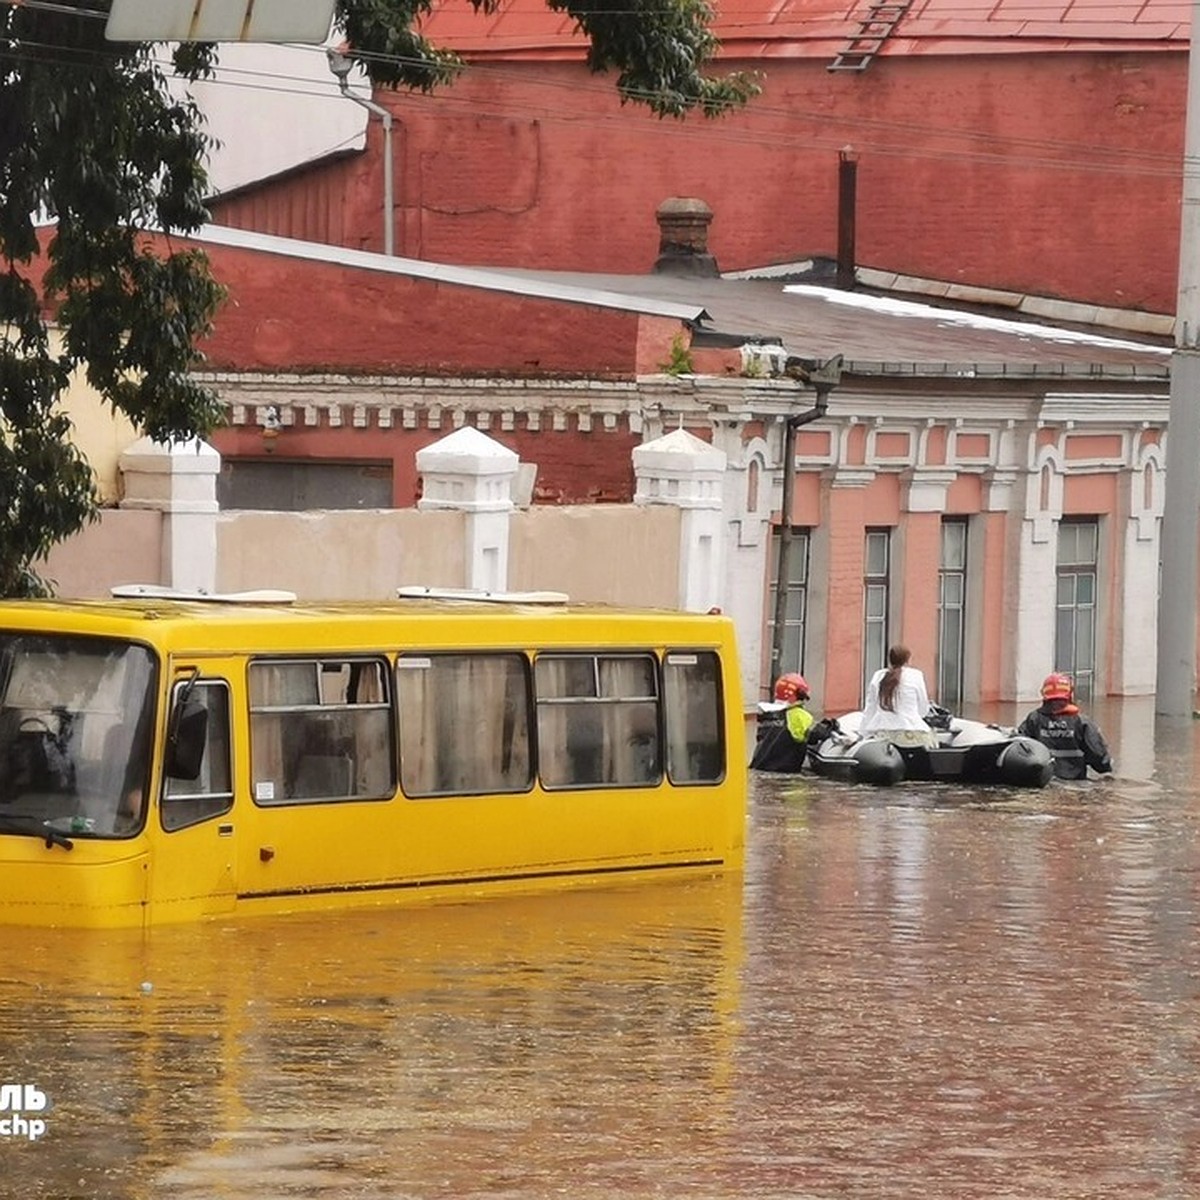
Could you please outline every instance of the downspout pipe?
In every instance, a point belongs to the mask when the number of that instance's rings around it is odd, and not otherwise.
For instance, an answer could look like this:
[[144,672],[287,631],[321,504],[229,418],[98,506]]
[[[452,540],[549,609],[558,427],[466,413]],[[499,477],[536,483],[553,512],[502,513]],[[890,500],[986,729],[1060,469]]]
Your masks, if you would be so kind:
[[384,157],[383,168],[384,175],[383,232],[384,255],[394,256],[394,193],[393,150],[393,116],[389,109],[373,101],[355,94],[349,87],[348,76],[353,64],[349,57],[332,48],[326,51],[331,71],[335,74],[341,94],[380,118],[382,124]]
[[790,577],[790,563],[792,543],[792,513],[795,485],[795,446],[797,429],[824,418],[827,412],[830,394],[840,381],[843,358],[839,355],[823,363],[791,358],[786,361],[785,374],[814,388],[815,393],[813,407],[786,418],[784,433],[780,539],[776,576],[776,588],[771,657],[771,676],[773,680],[783,673],[783,651],[787,605],[787,583]]

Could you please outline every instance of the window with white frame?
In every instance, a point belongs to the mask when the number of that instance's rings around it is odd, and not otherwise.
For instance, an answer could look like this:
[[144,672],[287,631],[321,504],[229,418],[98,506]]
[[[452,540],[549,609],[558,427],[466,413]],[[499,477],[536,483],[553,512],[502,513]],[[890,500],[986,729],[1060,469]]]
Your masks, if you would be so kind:
[[886,665],[889,642],[890,566],[891,528],[866,530],[864,551],[863,659],[862,693],[865,697],[867,685],[875,672]]
[[964,517],[951,517],[942,519],[939,576],[937,682],[936,695],[941,706],[956,709],[962,705],[963,693],[966,619],[968,519]]

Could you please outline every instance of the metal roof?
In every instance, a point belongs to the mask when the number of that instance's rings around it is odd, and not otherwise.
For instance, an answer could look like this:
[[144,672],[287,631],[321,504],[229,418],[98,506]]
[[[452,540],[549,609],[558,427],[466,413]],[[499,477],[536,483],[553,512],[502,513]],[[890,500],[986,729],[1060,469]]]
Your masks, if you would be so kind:
[[629,292],[609,293],[591,286],[584,275],[574,280],[545,273],[517,281],[510,275],[488,268],[474,268],[393,256],[210,224],[187,236],[198,242],[365,270],[452,285],[518,294],[524,297],[615,309],[691,322],[704,318],[703,309],[685,301],[680,303]]
[[[1072,51],[1095,49],[1185,50],[1190,40],[1191,5],[1174,0],[913,0],[896,24],[884,52],[888,55]],[[711,28],[722,44],[721,58],[821,57],[830,55],[831,43],[843,43],[868,18],[868,4],[852,0],[717,0]],[[421,32],[436,44],[476,59],[522,59],[579,58],[586,44],[571,18],[548,8],[542,0],[502,0],[495,14],[476,14],[469,5],[434,0],[432,12],[421,23]]]
[[1167,378],[1171,345],[1167,338],[1138,340],[1097,330],[997,317],[966,305],[939,307],[866,290],[845,291],[821,283],[772,278],[723,278],[683,274],[609,275],[494,268],[474,269],[396,257],[208,225],[193,238],[202,242],[424,280],[477,290],[485,312],[489,292],[671,317],[691,325],[704,343],[733,346],[752,341],[779,342],[789,354],[817,360],[843,354],[848,369],[882,374],[1100,377],[1109,378]]
[[1102,377],[1167,379],[1171,346],[1168,338],[1139,339],[1099,329],[1014,319],[969,306],[940,306],[865,290],[847,291],[819,283],[790,283],[786,280],[713,278],[656,274],[641,276],[581,275],[513,270],[502,273],[529,279],[553,277],[618,293],[693,303],[707,314],[696,325],[703,339],[731,346],[744,341],[779,341],[789,354],[817,360],[843,354],[849,370],[884,374]]

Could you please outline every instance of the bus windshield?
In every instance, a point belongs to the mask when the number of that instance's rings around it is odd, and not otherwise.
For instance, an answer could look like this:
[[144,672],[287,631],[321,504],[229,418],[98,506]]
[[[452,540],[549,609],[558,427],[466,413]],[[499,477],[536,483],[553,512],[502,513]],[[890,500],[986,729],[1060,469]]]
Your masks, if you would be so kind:
[[48,833],[87,837],[121,837],[135,834],[144,821],[154,712],[155,659],[147,648],[115,640],[36,633],[0,633],[0,833]]

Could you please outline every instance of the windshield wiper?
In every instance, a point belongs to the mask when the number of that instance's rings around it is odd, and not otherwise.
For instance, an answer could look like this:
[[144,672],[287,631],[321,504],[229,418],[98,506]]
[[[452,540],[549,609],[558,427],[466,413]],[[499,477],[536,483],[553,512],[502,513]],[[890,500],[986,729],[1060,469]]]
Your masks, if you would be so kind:
[[69,837],[32,817],[21,817],[13,815],[0,815],[0,831],[43,838],[47,849],[57,845],[69,851],[73,849],[74,843]]

